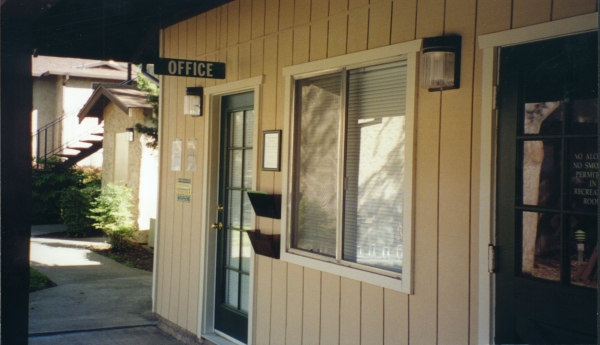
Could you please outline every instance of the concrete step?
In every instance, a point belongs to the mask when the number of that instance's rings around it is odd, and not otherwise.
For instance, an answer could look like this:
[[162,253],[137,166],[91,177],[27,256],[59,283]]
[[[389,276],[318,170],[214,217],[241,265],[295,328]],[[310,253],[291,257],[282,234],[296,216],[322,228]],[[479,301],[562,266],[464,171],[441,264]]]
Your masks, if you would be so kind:
[[90,135],[80,140],[80,142],[87,143],[95,143],[100,142],[103,140],[103,136],[99,135]]
[[68,149],[79,150],[79,151],[87,149],[89,149],[92,145],[91,143],[79,142],[78,142],[68,146]]

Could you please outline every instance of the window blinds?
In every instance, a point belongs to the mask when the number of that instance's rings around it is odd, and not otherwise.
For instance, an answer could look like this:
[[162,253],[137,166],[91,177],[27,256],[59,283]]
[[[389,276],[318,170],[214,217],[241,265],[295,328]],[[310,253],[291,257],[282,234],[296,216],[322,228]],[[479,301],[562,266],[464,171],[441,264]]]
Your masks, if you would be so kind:
[[402,258],[402,215],[404,163],[404,137],[406,86],[406,62],[400,62],[353,70],[348,73],[348,94],[346,150],[346,184],[343,236],[344,240],[343,255],[344,260],[394,271],[401,272]]
[[296,90],[297,94],[296,103],[296,159],[295,170],[296,175],[294,192],[296,219],[295,230],[292,238],[293,247],[319,254],[334,257],[336,252],[337,195],[338,175],[337,171],[339,155],[338,149],[341,108],[341,78],[338,74],[301,80],[297,82]]
[[[350,262],[398,272],[402,272],[402,227],[404,160],[404,134],[406,103],[407,69],[406,61],[391,63],[350,70],[340,73],[304,79],[296,81],[295,115],[293,213],[292,248],[306,251]],[[339,166],[344,166],[345,182],[343,195],[337,195],[342,176],[338,176]],[[340,133],[345,133],[344,152],[339,152]],[[344,208],[338,211],[337,202],[343,198]],[[346,92],[346,104],[342,104],[342,94]],[[342,243],[337,243],[337,235],[341,232]],[[343,217],[342,228],[338,228],[338,220]],[[342,257],[335,256],[341,248]],[[346,128],[342,131],[339,124],[345,124]],[[342,85],[344,79],[348,82]]]

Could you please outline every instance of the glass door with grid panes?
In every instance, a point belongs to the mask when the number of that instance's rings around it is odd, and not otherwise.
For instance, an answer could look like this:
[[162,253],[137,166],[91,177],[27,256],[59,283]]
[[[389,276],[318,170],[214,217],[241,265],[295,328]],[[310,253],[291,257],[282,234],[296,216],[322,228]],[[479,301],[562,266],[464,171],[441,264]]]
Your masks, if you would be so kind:
[[251,245],[245,230],[251,229],[252,209],[246,191],[252,188],[253,127],[254,119],[253,102],[254,96],[253,92],[222,97],[219,187],[218,223],[212,226],[218,230],[217,241],[217,252],[215,322],[215,329],[244,343],[247,343],[250,270]]
[[498,120],[497,225],[498,264],[496,278],[496,294],[495,343],[542,343],[546,344],[596,343],[596,331],[598,192],[597,32],[502,48],[500,52]]

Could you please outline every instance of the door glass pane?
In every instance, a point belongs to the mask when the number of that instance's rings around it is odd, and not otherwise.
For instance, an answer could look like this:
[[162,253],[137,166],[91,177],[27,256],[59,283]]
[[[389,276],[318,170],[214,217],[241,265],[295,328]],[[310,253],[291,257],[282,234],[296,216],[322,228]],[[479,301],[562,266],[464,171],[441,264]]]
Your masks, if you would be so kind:
[[535,140],[523,141],[522,182],[522,196],[523,204],[527,205],[547,207],[559,207],[561,199],[560,187],[561,173],[561,146],[560,141],[555,141],[547,140],[543,141]]
[[598,160],[597,139],[573,139],[571,143],[568,156],[568,176],[569,182],[566,192],[569,208],[580,211],[590,211],[594,212],[597,210],[598,198]]
[[565,107],[563,101],[556,101],[552,102],[547,102],[529,103],[525,104],[525,110],[523,133],[526,134],[561,134]]
[[239,273],[235,271],[226,270],[227,274],[225,303],[235,308],[237,308],[239,304],[238,301],[238,296],[239,286],[238,288],[239,280]]
[[251,243],[247,234],[246,232],[242,233],[242,257],[241,270],[245,272],[249,272],[250,268],[250,257],[252,249]]
[[243,128],[244,128],[243,124],[243,119],[244,119],[242,110],[241,112],[236,112],[231,114],[232,118],[231,125],[231,141],[230,145],[234,147],[242,147],[243,143],[243,137],[244,133]]
[[589,99],[573,100],[573,114],[571,117],[571,133],[578,134],[596,134],[598,130],[597,98],[593,98]]
[[229,190],[229,207],[228,211],[229,215],[229,225],[230,227],[239,229],[241,226],[241,213],[242,191],[236,190]]
[[230,187],[242,188],[242,150],[230,150]]
[[245,117],[246,121],[245,128],[244,147],[253,147],[253,140],[254,118],[254,112],[253,110],[249,110],[245,112]]
[[570,219],[569,243],[571,275],[571,284],[583,286],[597,289],[597,218],[594,216],[571,216]]
[[251,149],[247,149],[245,150],[244,151],[244,155],[243,184],[243,188],[250,189],[252,188],[252,181],[253,163],[252,159],[253,154],[253,150]]
[[328,256],[335,256],[338,173],[338,146],[341,111],[341,75],[330,76],[301,80],[296,83],[296,106],[295,115],[298,129],[295,140],[295,164],[294,208],[296,212],[293,232],[292,247]]
[[246,192],[243,192],[243,224],[242,228],[246,230],[250,230],[252,225],[251,223],[252,219],[252,206],[250,202],[249,198]]
[[240,298],[240,310],[245,312],[247,313],[248,312],[249,290],[249,276],[242,273],[241,278],[242,279],[241,284],[242,292]]
[[549,280],[560,281],[561,224],[561,217],[559,213],[539,212],[522,212],[522,274]]
[[227,230],[228,236],[228,257],[227,255],[228,260],[227,265],[231,267],[238,268],[240,263],[239,257],[240,255],[240,232],[233,230]]

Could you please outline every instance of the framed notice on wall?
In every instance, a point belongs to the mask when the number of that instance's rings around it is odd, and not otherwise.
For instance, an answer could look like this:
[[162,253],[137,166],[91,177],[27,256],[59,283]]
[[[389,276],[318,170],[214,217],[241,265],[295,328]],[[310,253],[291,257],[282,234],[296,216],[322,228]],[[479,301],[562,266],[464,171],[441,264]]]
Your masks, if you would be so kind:
[[262,171],[280,171],[281,138],[281,130],[268,130],[263,132],[263,158]]

